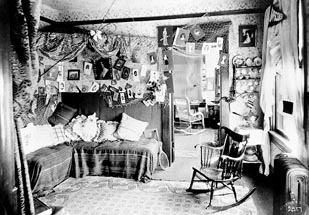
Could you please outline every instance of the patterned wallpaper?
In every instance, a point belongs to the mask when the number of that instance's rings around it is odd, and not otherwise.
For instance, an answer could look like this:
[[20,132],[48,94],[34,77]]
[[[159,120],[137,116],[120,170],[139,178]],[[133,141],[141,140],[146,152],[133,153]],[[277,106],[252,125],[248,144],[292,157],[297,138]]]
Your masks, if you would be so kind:
[[[92,20],[96,20],[114,18],[121,18],[140,17],[157,16],[181,14],[203,13],[226,10],[233,10],[251,8],[266,8],[270,0],[239,0],[236,2],[232,0],[195,0],[193,5],[191,0],[161,0],[153,1],[131,0],[129,5],[127,0],[106,0],[102,1],[96,0],[92,0],[88,1],[80,0],[71,1],[67,0],[43,0],[44,9],[41,15],[56,21],[69,21]],[[183,25],[192,21],[192,19],[176,19],[172,20],[155,21],[139,22],[131,22],[112,24],[108,25],[104,24],[83,26],[78,26],[87,29],[102,29],[104,26],[104,31],[117,34],[143,35],[152,37],[156,37],[156,26],[163,25]],[[58,16],[55,18],[55,10],[59,12]],[[193,20],[195,22],[199,22],[199,18]]]

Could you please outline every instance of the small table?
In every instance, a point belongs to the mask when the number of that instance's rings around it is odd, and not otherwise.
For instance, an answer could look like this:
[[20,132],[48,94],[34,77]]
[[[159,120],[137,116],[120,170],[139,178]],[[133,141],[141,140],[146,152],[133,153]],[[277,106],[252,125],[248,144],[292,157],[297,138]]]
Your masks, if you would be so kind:
[[264,133],[263,129],[258,128],[246,127],[239,127],[241,128],[237,128],[237,132],[241,134],[250,134],[247,145],[247,148],[256,147],[256,153],[255,153],[258,159],[253,161],[244,159],[244,163],[251,163],[264,164],[264,157],[263,153],[265,153],[265,149],[264,151],[263,149],[265,145],[264,137]]

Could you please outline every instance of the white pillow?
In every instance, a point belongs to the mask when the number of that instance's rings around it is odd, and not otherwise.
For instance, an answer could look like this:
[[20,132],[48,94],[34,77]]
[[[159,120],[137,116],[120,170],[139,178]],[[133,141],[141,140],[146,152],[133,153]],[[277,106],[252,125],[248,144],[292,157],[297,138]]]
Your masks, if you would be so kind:
[[141,121],[130,116],[125,113],[123,113],[122,116],[122,118],[117,130],[116,134],[119,138],[127,140],[136,141],[138,141],[146,128],[148,126],[148,122]]
[[23,142],[24,150],[25,154],[35,151],[40,148],[50,146],[57,144],[57,140],[54,138],[52,126],[50,124],[40,125],[35,126],[31,123],[30,123],[24,128],[20,129],[21,138],[22,144]]

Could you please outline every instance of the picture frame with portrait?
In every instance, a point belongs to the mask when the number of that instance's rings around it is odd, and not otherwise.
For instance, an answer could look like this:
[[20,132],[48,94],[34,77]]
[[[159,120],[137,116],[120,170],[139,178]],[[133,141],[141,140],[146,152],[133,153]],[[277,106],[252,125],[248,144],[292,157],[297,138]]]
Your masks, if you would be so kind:
[[78,69],[72,69],[68,70],[67,76],[67,80],[79,80],[80,78],[80,70]]
[[113,67],[113,68],[117,70],[121,70],[123,67],[126,61],[123,59],[119,59],[121,58],[117,59]]
[[239,28],[239,47],[255,47],[256,45],[256,39],[257,29],[257,25],[240,25]]

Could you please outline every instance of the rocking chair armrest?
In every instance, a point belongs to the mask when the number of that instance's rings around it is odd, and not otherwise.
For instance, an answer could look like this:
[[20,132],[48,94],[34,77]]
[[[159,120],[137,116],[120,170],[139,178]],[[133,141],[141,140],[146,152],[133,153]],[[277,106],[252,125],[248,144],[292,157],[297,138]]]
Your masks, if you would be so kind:
[[222,155],[220,159],[222,160],[226,160],[227,159],[231,160],[235,162],[241,162],[239,161],[243,160],[243,155],[240,156],[235,158],[236,157],[232,157],[227,155]]
[[196,148],[198,146],[211,149],[214,150],[223,150],[224,146],[224,145],[217,146],[213,144],[217,144],[214,142],[205,142],[207,143],[198,144],[193,147]]

